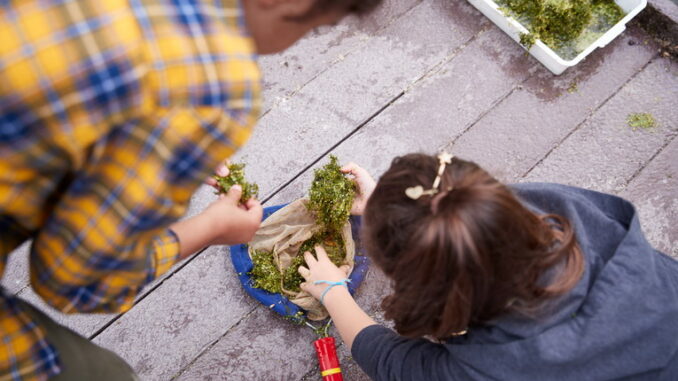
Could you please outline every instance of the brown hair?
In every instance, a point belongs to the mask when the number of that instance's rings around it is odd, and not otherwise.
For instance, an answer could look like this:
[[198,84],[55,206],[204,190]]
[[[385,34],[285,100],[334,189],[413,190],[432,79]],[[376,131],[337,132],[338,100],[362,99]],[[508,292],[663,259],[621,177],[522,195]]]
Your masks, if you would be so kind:
[[307,18],[330,11],[337,11],[335,10],[344,11],[353,14],[360,15],[364,15],[369,13],[374,10],[377,6],[381,4],[382,0],[316,0],[314,4],[306,15],[302,17]]
[[436,157],[420,154],[410,154],[393,160],[390,168],[380,179],[365,208],[364,238],[369,255],[393,282],[394,292],[382,302],[386,318],[394,321],[396,330],[401,334],[410,337],[428,336],[443,339],[475,325],[480,325],[507,313],[516,313],[535,316],[548,300],[568,292],[581,278],[583,271],[583,257],[574,236],[573,229],[565,218],[555,215],[538,216],[523,206],[510,190],[474,163],[455,158],[445,168],[437,195],[412,200],[405,195],[406,188],[419,185],[429,189],[440,166]]

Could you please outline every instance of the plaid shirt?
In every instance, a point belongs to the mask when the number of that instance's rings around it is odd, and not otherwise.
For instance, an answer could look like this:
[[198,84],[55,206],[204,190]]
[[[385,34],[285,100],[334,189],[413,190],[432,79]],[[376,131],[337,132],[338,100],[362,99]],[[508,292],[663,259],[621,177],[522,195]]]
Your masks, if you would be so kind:
[[[31,237],[31,285],[49,304],[65,312],[115,312],[129,309],[141,287],[168,270],[178,259],[179,242],[168,226],[185,213],[191,195],[214,168],[247,140],[258,115],[260,104],[260,76],[252,42],[245,31],[243,15],[237,0],[41,0],[32,1],[0,1],[0,275],[4,270],[9,252]],[[41,379],[60,372],[58,354],[45,339],[44,333],[22,310],[14,296],[0,289],[0,380]]]

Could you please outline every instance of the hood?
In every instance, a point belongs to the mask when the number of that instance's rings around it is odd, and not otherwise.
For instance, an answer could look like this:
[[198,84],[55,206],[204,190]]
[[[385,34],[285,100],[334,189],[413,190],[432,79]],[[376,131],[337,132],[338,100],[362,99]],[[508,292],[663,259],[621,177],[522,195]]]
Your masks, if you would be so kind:
[[[643,236],[636,211],[632,204],[616,196],[554,184],[519,184],[512,188],[526,206],[538,213],[555,213],[567,218],[575,229],[576,237],[585,257],[585,270],[582,278],[572,291],[555,302],[545,315],[535,319],[514,316],[501,318],[491,325],[470,331],[466,337],[452,340],[449,347],[458,359],[468,366],[470,372],[483,369],[482,373],[500,379],[516,379],[507,375],[513,374],[520,375],[519,379],[526,379],[531,376],[552,379],[583,379],[622,378],[665,369],[669,363],[677,367],[678,341],[678,262],[654,250]],[[487,365],[477,364],[479,358],[487,359]],[[490,361],[494,357],[502,361]]]

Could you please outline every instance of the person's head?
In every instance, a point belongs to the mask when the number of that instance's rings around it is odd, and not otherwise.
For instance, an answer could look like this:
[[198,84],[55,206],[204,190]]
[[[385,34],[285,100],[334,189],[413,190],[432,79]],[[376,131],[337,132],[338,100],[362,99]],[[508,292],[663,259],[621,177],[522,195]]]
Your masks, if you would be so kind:
[[381,0],[242,0],[248,29],[255,42],[259,54],[269,54],[279,52],[289,47],[311,30],[319,26],[334,24],[348,14],[362,15],[368,13],[381,3]]
[[403,335],[410,337],[429,336],[442,339],[473,326],[481,325],[508,313],[519,313],[534,316],[548,300],[568,292],[579,280],[583,271],[583,259],[568,221],[556,215],[537,216],[522,205],[509,189],[474,163],[454,158],[444,169],[437,195],[423,195],[415,201],[406,195],[406,189],[420,185],[425,189],[431,188],[439,168],[438,157],[420,154],[410,154],[393,160],[391,166],[380,179],[365,208],[363,233],[368,254],[392,281],[394,290],[382,303],[386,318],[394,321],[396,330]]

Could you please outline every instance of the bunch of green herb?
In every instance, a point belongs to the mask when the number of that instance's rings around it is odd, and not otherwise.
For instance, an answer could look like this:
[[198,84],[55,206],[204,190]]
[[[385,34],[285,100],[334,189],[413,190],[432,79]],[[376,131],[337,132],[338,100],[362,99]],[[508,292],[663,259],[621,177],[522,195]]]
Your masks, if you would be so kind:
[[331,154],[330,163],[314,171],[314,178],[309,193],[309,200],[307,207],[316,217],[317,221],[323,230],[332,231],[340,231],[343,226],[348,220],[352,206],[356,191],[356,182],[348,178],[341,172],[337,157]]
[[214,175],[214,179],[217,181],[218,189],[218,193],[227,193],[232,186],[237,184],[242,187],[242,194],[240,200],[241,204],[247,202],[249,199],[258,197],[259,189],[257,183],[250,183],[246,181],[244,172],[245,164],[232,164],[228,166],[229,172],[228,176],[224,176]]

